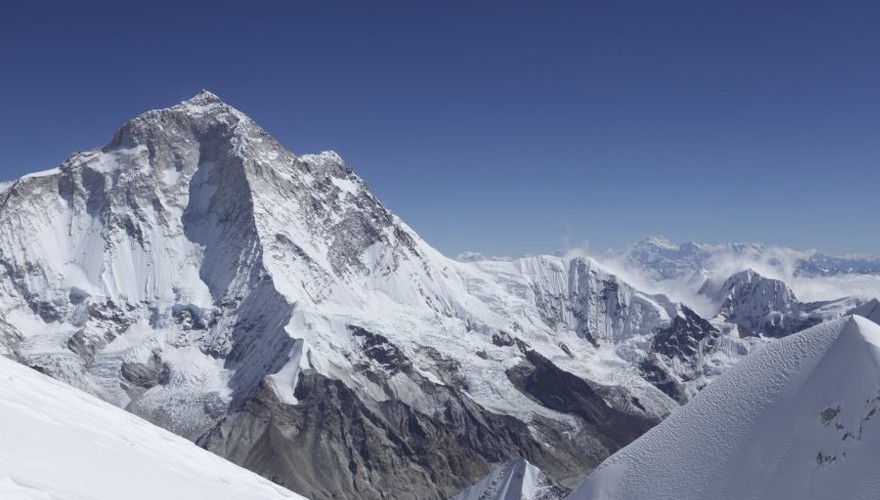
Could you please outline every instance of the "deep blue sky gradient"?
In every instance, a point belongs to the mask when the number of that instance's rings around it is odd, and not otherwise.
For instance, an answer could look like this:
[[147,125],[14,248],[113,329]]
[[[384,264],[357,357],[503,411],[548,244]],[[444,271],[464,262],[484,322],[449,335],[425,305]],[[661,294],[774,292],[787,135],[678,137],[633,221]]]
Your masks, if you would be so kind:
[[296,153],[335,149],[359,172],[381,200],[441,251],[453,255],[466,249],[498,254],[553,252],[566,244],[588,243],[593,250],[621,246],[650,234],[663,234],[677,241],[756,241],[837,252],[880,252],[878,223],[880,175],[880,2],[672,1],[437,1],[377,2],[332,0],[319,2],[32,2],[3,5],[0,15],[0,180],[58,165],[71,151],[103,145],[123,122],[148,109],[169,106],[206,87],[251,116]]

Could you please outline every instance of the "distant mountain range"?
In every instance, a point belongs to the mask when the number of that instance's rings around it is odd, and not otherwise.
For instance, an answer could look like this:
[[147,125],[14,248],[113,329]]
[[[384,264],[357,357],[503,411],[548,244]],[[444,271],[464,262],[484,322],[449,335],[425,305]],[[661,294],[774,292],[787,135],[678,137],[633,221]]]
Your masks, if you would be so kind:
[[623,259],[633,267],[644,270],[654,278],[660,280],[689,277],[704,270],[714,268],[718,262],[737,262],[755,265],[759,264],[798,276],[810,277],[852,274],[880,275],[880,257],[869,255],[835,256],[812,250],[800,251],[783,247],[765,245],[758,243],[732,243],[715,245],[690,242],[675,244],[662,237],[650,237],[619,252],[611,251],[610,255]]

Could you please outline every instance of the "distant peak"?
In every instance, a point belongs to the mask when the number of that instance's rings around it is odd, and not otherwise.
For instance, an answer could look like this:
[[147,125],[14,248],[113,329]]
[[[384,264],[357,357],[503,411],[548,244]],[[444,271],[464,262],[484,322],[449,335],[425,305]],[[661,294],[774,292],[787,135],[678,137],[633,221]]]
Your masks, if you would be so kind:
[[730,278],[731,280],[744,281],[751,281],[754,279],[760,279],[764,278],[763,276],[752,268],[749,267],[745,269],[734,274]]
[[752,296],[756,293],[754,288],[749,287],[740,289],[742,285],[750,285],[758,287],[764,291],[760,293],[768,293],[787,303],[792,303],[797,302],[797,297],[788,285],[783,281],[779,279],[766,277],[757,272],[751,267],[730,276],[724,283],[721,288],[722,293],[731,297],[742,297]]
[[667,238],[663,236],[657,235],[651,235],[644,239],[641,243],[643,245],[648,245],[660,247],[665,248],[677,248],[677,246]]

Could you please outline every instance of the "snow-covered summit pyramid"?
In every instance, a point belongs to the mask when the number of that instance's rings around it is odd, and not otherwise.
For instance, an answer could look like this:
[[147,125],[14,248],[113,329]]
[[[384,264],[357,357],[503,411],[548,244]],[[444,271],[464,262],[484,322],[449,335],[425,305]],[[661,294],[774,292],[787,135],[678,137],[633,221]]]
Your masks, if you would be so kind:
[[735,366],[661,424],[604,462],[570,498],[580,500],[664,498],[691,499],[766,499],[777,498],[862,500],[880,498],[880,482],[876,473],[880,465],[880,416],[880,326],[859,316],[848,316],[773,342]]
[[794,293],[783,281],[764,277],[750,268],[731,276],[724,281],[717,290],[713,290],[713,281],[708,279],[699,292],[711,298],[720,305],[719,313],[725,320],[736,324],[742,334],[749,335],[764,333],[771,335],[784,331],[788,327],[783,322],[799,313],[800,304]]

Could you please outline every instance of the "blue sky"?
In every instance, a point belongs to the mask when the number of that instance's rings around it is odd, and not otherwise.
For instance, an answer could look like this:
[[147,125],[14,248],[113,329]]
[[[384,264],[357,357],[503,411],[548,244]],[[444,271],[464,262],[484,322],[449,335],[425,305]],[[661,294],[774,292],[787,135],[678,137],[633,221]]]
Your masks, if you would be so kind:
[[466,249],[508,255],[555,251],[568,242],[601,251],[660,233],[675,241],[756,241],[836,252],[880,252],[878,220],[880,176],[880,2],[530,1],[363,2],[330,0],[319,2],[114,2],[36,2],[4,7],[0,20],[0,179],[58,165],[71,151],[104,145],[119,125],[147,109],[169,106],[206,87],[251,116],[296,153],[333,149],[341,154],[387,205],[441,251],[453,255]]

